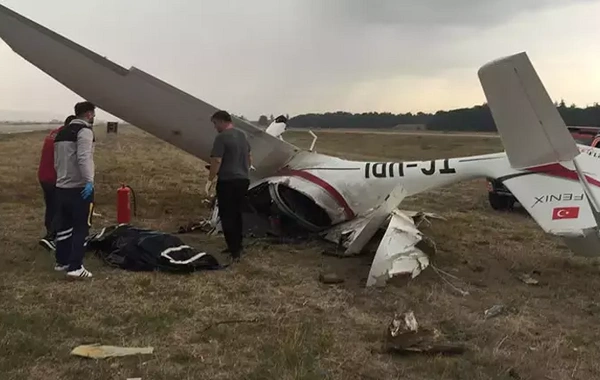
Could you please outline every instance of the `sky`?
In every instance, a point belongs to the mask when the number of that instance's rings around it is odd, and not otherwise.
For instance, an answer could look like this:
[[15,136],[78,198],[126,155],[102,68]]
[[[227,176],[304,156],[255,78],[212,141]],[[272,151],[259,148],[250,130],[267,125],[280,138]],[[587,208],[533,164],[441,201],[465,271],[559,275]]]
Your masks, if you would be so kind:
[[[600,0],[215,0],[52,0],[0,0],[3,5],[127,68],[135,66],[215,106],[256,121],[261,114],[271,115],[337,111],[358,112],[434,112],[438,110],[472,106],[486,101],[477,77],[477,69],[490,60],[523,51],[527,52],[552,98],[584,106],[600,101]],[[0,109],[64,117],[80,98],[14,53],[0,39]],[[110,119],[110,115],[99,111],[97,118]]]

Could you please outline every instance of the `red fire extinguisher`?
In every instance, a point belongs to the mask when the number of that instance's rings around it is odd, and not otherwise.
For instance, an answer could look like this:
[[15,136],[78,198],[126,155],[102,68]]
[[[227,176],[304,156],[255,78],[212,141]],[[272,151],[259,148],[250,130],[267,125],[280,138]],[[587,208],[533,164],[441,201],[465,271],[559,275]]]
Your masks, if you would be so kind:
[[135,194],[132,188],[128,185],[122,184],[120,188],[117,191],[117,222],[120,224],[129,224],[131,220],[130,195],[131,194],[133,202],[134,210],[134,215],[136,215],[136,209]]

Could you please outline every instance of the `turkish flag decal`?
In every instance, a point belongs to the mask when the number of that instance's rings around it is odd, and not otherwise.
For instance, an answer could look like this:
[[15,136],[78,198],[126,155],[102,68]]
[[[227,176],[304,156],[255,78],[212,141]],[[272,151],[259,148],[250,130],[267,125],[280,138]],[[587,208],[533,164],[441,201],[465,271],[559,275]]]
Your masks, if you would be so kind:
[[553,209],[552,218],[553,220],[560,219],[577,219],[579,215],[579,207],[558,207],[560,208],[555,208]]

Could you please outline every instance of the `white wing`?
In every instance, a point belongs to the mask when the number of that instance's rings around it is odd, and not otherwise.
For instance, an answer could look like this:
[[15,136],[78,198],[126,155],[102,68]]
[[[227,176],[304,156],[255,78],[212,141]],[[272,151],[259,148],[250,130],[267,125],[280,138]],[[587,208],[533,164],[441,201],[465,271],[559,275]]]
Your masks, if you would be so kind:
[[[208,162],[213,139],[217,136],[209,117],[218,109],[134,67],[128,70],[34,22],[0,5],[0,37],[19,55],[83,98],[94,103],[100,108],[201,159]],[[234,125],[247,134],[252,148],[256,176],[270,175],[283,166],[299,150],[299,148],[266,133],[259,128],[243,120],[235,118]]]

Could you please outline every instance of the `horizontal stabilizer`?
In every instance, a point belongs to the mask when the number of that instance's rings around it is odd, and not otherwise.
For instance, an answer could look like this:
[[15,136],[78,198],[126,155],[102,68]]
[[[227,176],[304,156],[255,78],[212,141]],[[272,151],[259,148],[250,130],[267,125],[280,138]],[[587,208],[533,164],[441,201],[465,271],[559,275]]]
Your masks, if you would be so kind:
[[513,168],[519,169],[546,164],[571,160],[579,154],[577,147],[564,122],[532,65],[527,54],[523,52],[490,62],[479,69],[478,75],[492,115],[502,140],[510,163]]

